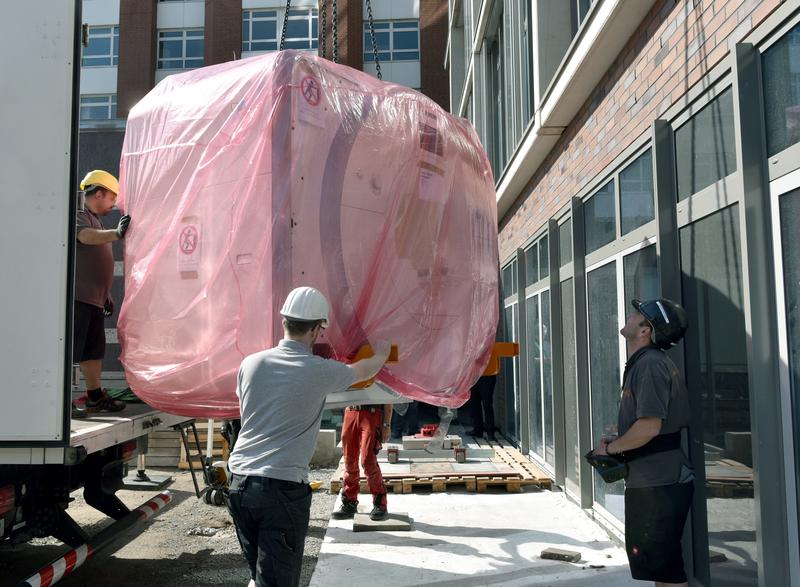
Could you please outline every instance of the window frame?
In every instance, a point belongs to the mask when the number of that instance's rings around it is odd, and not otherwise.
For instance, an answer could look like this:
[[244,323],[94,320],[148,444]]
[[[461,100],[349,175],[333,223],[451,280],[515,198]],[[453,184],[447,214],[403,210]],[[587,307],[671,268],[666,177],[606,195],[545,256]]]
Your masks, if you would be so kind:
[[[158,29],[157,34],[157,44],[156,71],[185,71],[205,66],[205,29],[194,27],[193,28],[177,29],[172,28],[164,29]],[[181,40],[181,58],[164,58],[161,54],[162,41],[176,41]],[[203,46],[204,54],[202,58],[192,57],[187,57],[186,51],[187,47],[187,41],[201,39]],[[161,66],[164,61],[171,63],[180,61],[182,67],[173,67]],[[199,59],[203,62],[199,65],[190,67],[186,65],[187,61],[194,61]],[[161,37],[165,33],[175,33],[177,32],[181,33],[181,37]],[[189,36],[189,32],[199,32],[203,33],[199,36],[195,35]]]
[[[317,51],[319,44],[319,15],[318,8],[313,7],[303,7],[291,8],[287,13],[285,9],[283,11],[283,19],[281,26],[286,22],[286,27],[287,35],[284,41],[284,48],[305,51]],[[304,37],[289,37],[289,27],[292,21],[305,21],[308,36]],[[289,47],[288,43],[298,43],[300,42],[308,43],[308,47]],[[317,28],[317,34],[313,34],[314,26],[315,21]],[[280,49],[280,35],[278,39]]]
[[[88,44],[91,44],[92,39],[110,39],[110,53],[103,55],[97,55],[85,56],[85,50],[89,48],[87,47],[81,51],[81,68],[89,68],[114,67],[118,66],[119,56],[119,24],[114,25],[94,25],[88,26]],[[86,64],[84,60],[89,59],[108,59],[108,63],[96,64]],[[109,34],[92,35],[92,31],[98,29],[111,29]]]
[[[399,19],[395,20],[377,20],[373,23],[375,28],[376,36],[381,32],[389,32],[389,46],[387,50],[378,49],[378,56],[380,63],[413,63],[421,60],[421,39],[420,34],[419,19]],[[363,63],[370,63],[374,62],[374,55],[372,49],[371,31],[368,20],[363,22]],[[395,32],[409,32],[411,31],[416,32],[416,49],[395,49]],[[395,53],[402,55],[403,54],[417,54],[416,58],[408,59],[395,59]],[[413,27],[397,27],[398,24],[413,24]],[[388,59],[382,56],[388,53]],[[383,25],[389,25],[385,28]]]
[[[247,20],[248,38],[247,42],[242,35],[242,53],[247,52],[265,52],[278,50],[280,39],[280,11],[277,9],[242,9],[242,21],[243,31]],[[275,39],[260,38],[254,41],[253,34],[253,24],[259,22],[270,22],[275,21]],[[256,43],[264,43],[275,42],[275,49],[253,49],[251,44]],[[253,16],[259,13],[274,13],[274,16]]]
[[[86,124],[117,120],[117,93],[111,93],[109,94],[81,94],[79,101],[79,123]],[[83,115],[84,108],[105,108],[109,116],[101,118],[84,118]],[[84,99],[96,99],[105,98],[104,102],[97,102],[94,104],[84,104]]]

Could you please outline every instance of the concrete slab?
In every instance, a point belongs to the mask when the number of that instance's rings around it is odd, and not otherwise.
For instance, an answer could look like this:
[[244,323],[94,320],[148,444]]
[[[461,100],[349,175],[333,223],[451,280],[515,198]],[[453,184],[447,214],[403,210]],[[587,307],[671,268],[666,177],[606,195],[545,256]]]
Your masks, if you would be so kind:
[[385,531],[410,531],[412,526],[412,521],[407,513],[390,512],[388,518],[384,520],[374,521],[370,519],[369,514],[365,513],[358,513],[354,515],[352,532]]
[[164,488],[173,482],[173,476],[166,474],[157,474],[145,472],[143,477],[139,475],[138,471],[134,471],[128,475],[123,480],[123,488],[126,489],[144,491],[158,491]]
[[[414,520],[413,529],[407,532],[352,533],[350,521],[331,520],[310,585],[317,587],[332,585],[380,585],[384,587],[423,585],[470,587],[489,585],[517,586],[546,585],[565,587],[633,587],[642,584],[631,579],[624,550],[610,539],[604,531],[562,493],[542,492],[476,494],[472,493],[392,494],[388,496],[388,511],[407,511]],[[581,552],[580,564],[540,559],[540,553],[548,546]]]

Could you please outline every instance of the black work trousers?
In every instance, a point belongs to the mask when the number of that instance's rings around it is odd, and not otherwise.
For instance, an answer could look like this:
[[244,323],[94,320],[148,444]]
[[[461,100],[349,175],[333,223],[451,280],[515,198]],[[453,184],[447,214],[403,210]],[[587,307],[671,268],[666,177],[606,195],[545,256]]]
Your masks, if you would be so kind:
[[298,483],[255,476],[242,476],[233,474],[226,498],[226,502],[235,524],[238,538],[245,558],[250,568],[251,576],[257,586],[295,587],[299,584],[301,572],[305,538],[308,530],[312,492],[308,484]]
[[495,388],[497,375],[487,375],[481,376],[471,389],[471,394],[470,398],[471,406],[471,415],[473,427],[476,435],[480,435],[485,432],[492,433],[495,431],[495,427],[493,405],[493,396]]

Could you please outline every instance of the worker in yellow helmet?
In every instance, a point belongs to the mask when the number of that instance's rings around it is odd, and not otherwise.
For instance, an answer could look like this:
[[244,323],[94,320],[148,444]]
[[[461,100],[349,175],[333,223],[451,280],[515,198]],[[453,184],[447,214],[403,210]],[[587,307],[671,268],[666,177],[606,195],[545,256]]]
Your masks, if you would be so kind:
[[72,403],[72,417],[81,417],[94,412],[116,412],[125,409],[125,403],[108,396],[101,384],[102,362],[106,347],[104,318],[112,315],[114,307],[111,292],[114,275],[114,261],[111,242],[123,239],[130,225],[130,216],[123,215],[115,229],[105,229],[100,219],[114,209],[119,190],[119,183],[113,175],[103,170],[89,171],[79,186],[84,194],[84,206],[77,214],[76,237],[75,297],[73,337],[73,358],[78,361],[86,384],[86,397]]

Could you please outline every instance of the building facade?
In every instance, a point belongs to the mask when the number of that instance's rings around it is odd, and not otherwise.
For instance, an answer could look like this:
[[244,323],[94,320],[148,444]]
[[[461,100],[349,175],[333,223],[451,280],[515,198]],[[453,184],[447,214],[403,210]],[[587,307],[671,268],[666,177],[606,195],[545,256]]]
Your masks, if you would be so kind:
[[686,339],[670,354],[683,371],[692,397],[693,419],[685,441],[697,473],[692,515],[686,532],[687,562],[695,585],[800,585],[798,533],[798,394],[800,390],[800,45],[800,4],[799,0],[451,0],[447,54],[453,112],[473,121],[490,155],[497,186],[504,337],[520,341],[520,357],[506,362],[495,404],[504,434],[552,474],[567,495],[613,532],[619,533],[624,522],[622,483],[605,485],[582,458],[603,434],[614,434],[625,350],[619,331],[633,299],[665,296],[682,302],[691,319]]
[[[288,13],[286,0],[82,0],[82,17],[86,38],[80,70],[80,121],[79,176],[96,167],[118,174],[127,113],[157,82],[174,73],[278,50],[285,23],[285,48],[322,54],[334,59],[333,24],[335,15],[337,61],[373,74],[377,73],[368,18],[371,10],[382,79],[415,88],[439,103],[445,110],[449,110],[449,88],[444,62],[447,37],[448,10],[445,0],[292,0]],[[104,364],[104,380],[122,379],[115,316],[105,320],[109,347]],[[117,300],[123,299],[122,246],[115,242],[116,276],[113,293]],[[117,216],[108,216],[107,225],[117,221]]]

